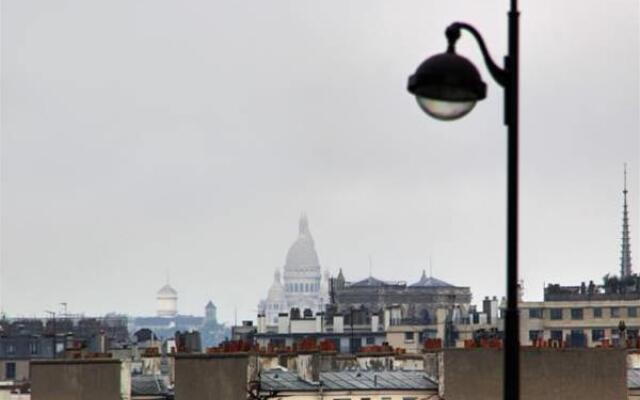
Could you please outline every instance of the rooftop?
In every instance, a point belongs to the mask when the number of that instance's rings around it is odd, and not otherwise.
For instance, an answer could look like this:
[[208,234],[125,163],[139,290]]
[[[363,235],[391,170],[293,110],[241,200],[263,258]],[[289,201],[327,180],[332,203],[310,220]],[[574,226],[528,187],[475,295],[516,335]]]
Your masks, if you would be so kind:
[[411,287],[452,287],[455,286],[448,283],[438,279],[431,276],[427,276],[425,271],[423,269],[422,275],[419,281],[411,285]]
[[[340,371],[338,372],[321,372],[320,374],[323,390],[332,390],[337,391],[348,390],[352,391],[363,390],[437,390],[438,386],[437,382],[420,371]],[[262,372],[261,377],[262,388],[267,391],[283,392],[288,391],[317,391],[320,385],[302,379],[296,374],[290,371],[282,369],[275,369]]]

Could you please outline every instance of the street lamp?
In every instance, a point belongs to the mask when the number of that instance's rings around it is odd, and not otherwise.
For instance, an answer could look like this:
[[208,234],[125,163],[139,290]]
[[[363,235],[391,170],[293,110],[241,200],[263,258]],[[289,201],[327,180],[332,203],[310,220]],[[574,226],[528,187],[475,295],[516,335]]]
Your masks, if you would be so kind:
[[503,390],[504,399],[515,400],[519,398],[519,348],[518,281],[518,123],[519,17],[517,0],[510,0],[510,10],[508,14],[508,53],[501,68],[493,61],[479,32],[469,24],[457,22],[450,25],[445,31],[448,42],[447,51],[429,58],[423,62],[409,79],[407,90],[415,96],[421,109],[431,116],[441,120],[454,120],[462,117],[470,112],[478,101],[486,98],[486,85],[482,80],[476,67],[469,60],[455,53],[455,45],[463,30],[469,32],[478,43],[486,66],[494,80],[504,89],[504,122],[507,128],[507,305],[505,321],[504,370]]

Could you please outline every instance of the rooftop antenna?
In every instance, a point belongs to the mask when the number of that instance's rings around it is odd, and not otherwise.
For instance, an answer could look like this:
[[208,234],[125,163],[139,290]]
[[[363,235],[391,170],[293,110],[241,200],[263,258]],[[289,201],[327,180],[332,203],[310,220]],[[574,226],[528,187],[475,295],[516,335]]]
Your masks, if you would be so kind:
[[632,275],[632,268],[630,244],[629,224],[628,209],[627,196],[628,192],[627,187],[627,164],[624,162],[624,183],[623,194],[624,198],[623,207],[622,236],[620,266],[620,277],[625,278]]
[[429,256],[429,267],[430,273],[429,277],[432,278],[433,278],[432,269],[432,258],[433,257]]

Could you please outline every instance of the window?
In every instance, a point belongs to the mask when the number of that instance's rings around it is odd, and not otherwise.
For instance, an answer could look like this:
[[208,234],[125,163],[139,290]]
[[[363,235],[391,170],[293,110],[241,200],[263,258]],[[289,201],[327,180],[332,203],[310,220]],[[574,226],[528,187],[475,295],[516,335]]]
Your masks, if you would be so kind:
[[375,338],[373,337],[367,337],[366,339],[366,343],[367,345],[371,345],[375,344]]
[[556,340],[559,341],[563,340],[563,334],[562,330],[551,330],[550,333],[550,337],[552,340]]
[[30,353],[31,355],[35,355],[38,354],[38,343],[36,342],[31,342],[29,345]]
[[603,338],[604,340],[604,329],[593,329],[591,333],[593,343],[594,342],[601,341]]
[[536,340],[544,338],[543,337],[543,331],[539,330],[530,330],[529,333],[529,340],[532,341]]
[[404,334],[405,342],[412,342],[414,339],[414,332],[405,332]]
[[602,318],[602,308],[598,307],[597,308],[593,308],[593,317],[596,318]]
[[540,308],[533,308],[529,309],[529,318],[532,319],[542,319],[543,317],[543,310]]
[[15,346],[12,344],[8,344],[6,350],[6,351],[8,355],[12,355],[15,354]]
[[10,380],[12,380],[16,378],[16,366],[15,362],[7,362],[5,365],[5,379]]
[[571,319],[574,320],[582,320],[583,318],[583,309],[581,308],[572,308],[571,311]]
[[637,307],[628,307],[627,310],[628,317],[633,318],[637,317]]
[[562,311],[564,310],[557,308],[554,308],[550,309],[550,319],[553,320],[561,320],[563,319],[563,315]]
[[587,343],[586,336],[583,330],[578,329],[574,329],[573,331],[572,329],[569,338],[569,343],[570,347],[586,347]]
[[611,318],[619,318],[620,316],[620,308],[618,307],[611,307],[610,312]]
[[361,338],[353,338],[351,339],[350,340],[350,349],[351,353],[355,353],[359,352],[362,346],[362,342]]

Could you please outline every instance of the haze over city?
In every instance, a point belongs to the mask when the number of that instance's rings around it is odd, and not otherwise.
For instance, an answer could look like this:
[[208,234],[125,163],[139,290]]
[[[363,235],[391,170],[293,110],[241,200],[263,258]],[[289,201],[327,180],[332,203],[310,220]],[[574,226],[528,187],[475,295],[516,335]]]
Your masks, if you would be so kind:
[[[10,315],[40,315],[66,301],[70,311],[96,315],[107,313],[154,314],[156,292],[168,279],[179,294],[179,312],[200,314],[209,298],[216,303],[220,320],[253,319],[277,268],[284,266],[286,251],[297,236],[299,215],[306,212],[322,266],[335,274],[341,267],[348,279],[417,280],[431,257],[433,275],[455,285],[470,286],[476,301],[487,295],[504,295],[505,247],[505,137],[499,88],[491,81],[488,96],[467,118],[447,124],[424,117],[405,90],[407,76],[426,55],[446,50],[444,29],[452,19],[471,20],[481,29],[496,59],[505,52],[505,15],[503,2],[448,1],[446,8],[434,1],[290,1],[268,2],[191,1],[188,6],[164,0],[92,2],[4,1],[2,5],[2,199],[0,305]],[[638,2],[562,1],[528,1],[522,20],[521,121],[521,271],[526,299],[540,299],[544,282],[574,283],[586,279],[597,280],[619,269],[623,163],[628,165],[632,250],[640,245],[639,33]],[[459,50],[480,66],[480,55],[470,37],[459,43]]]

